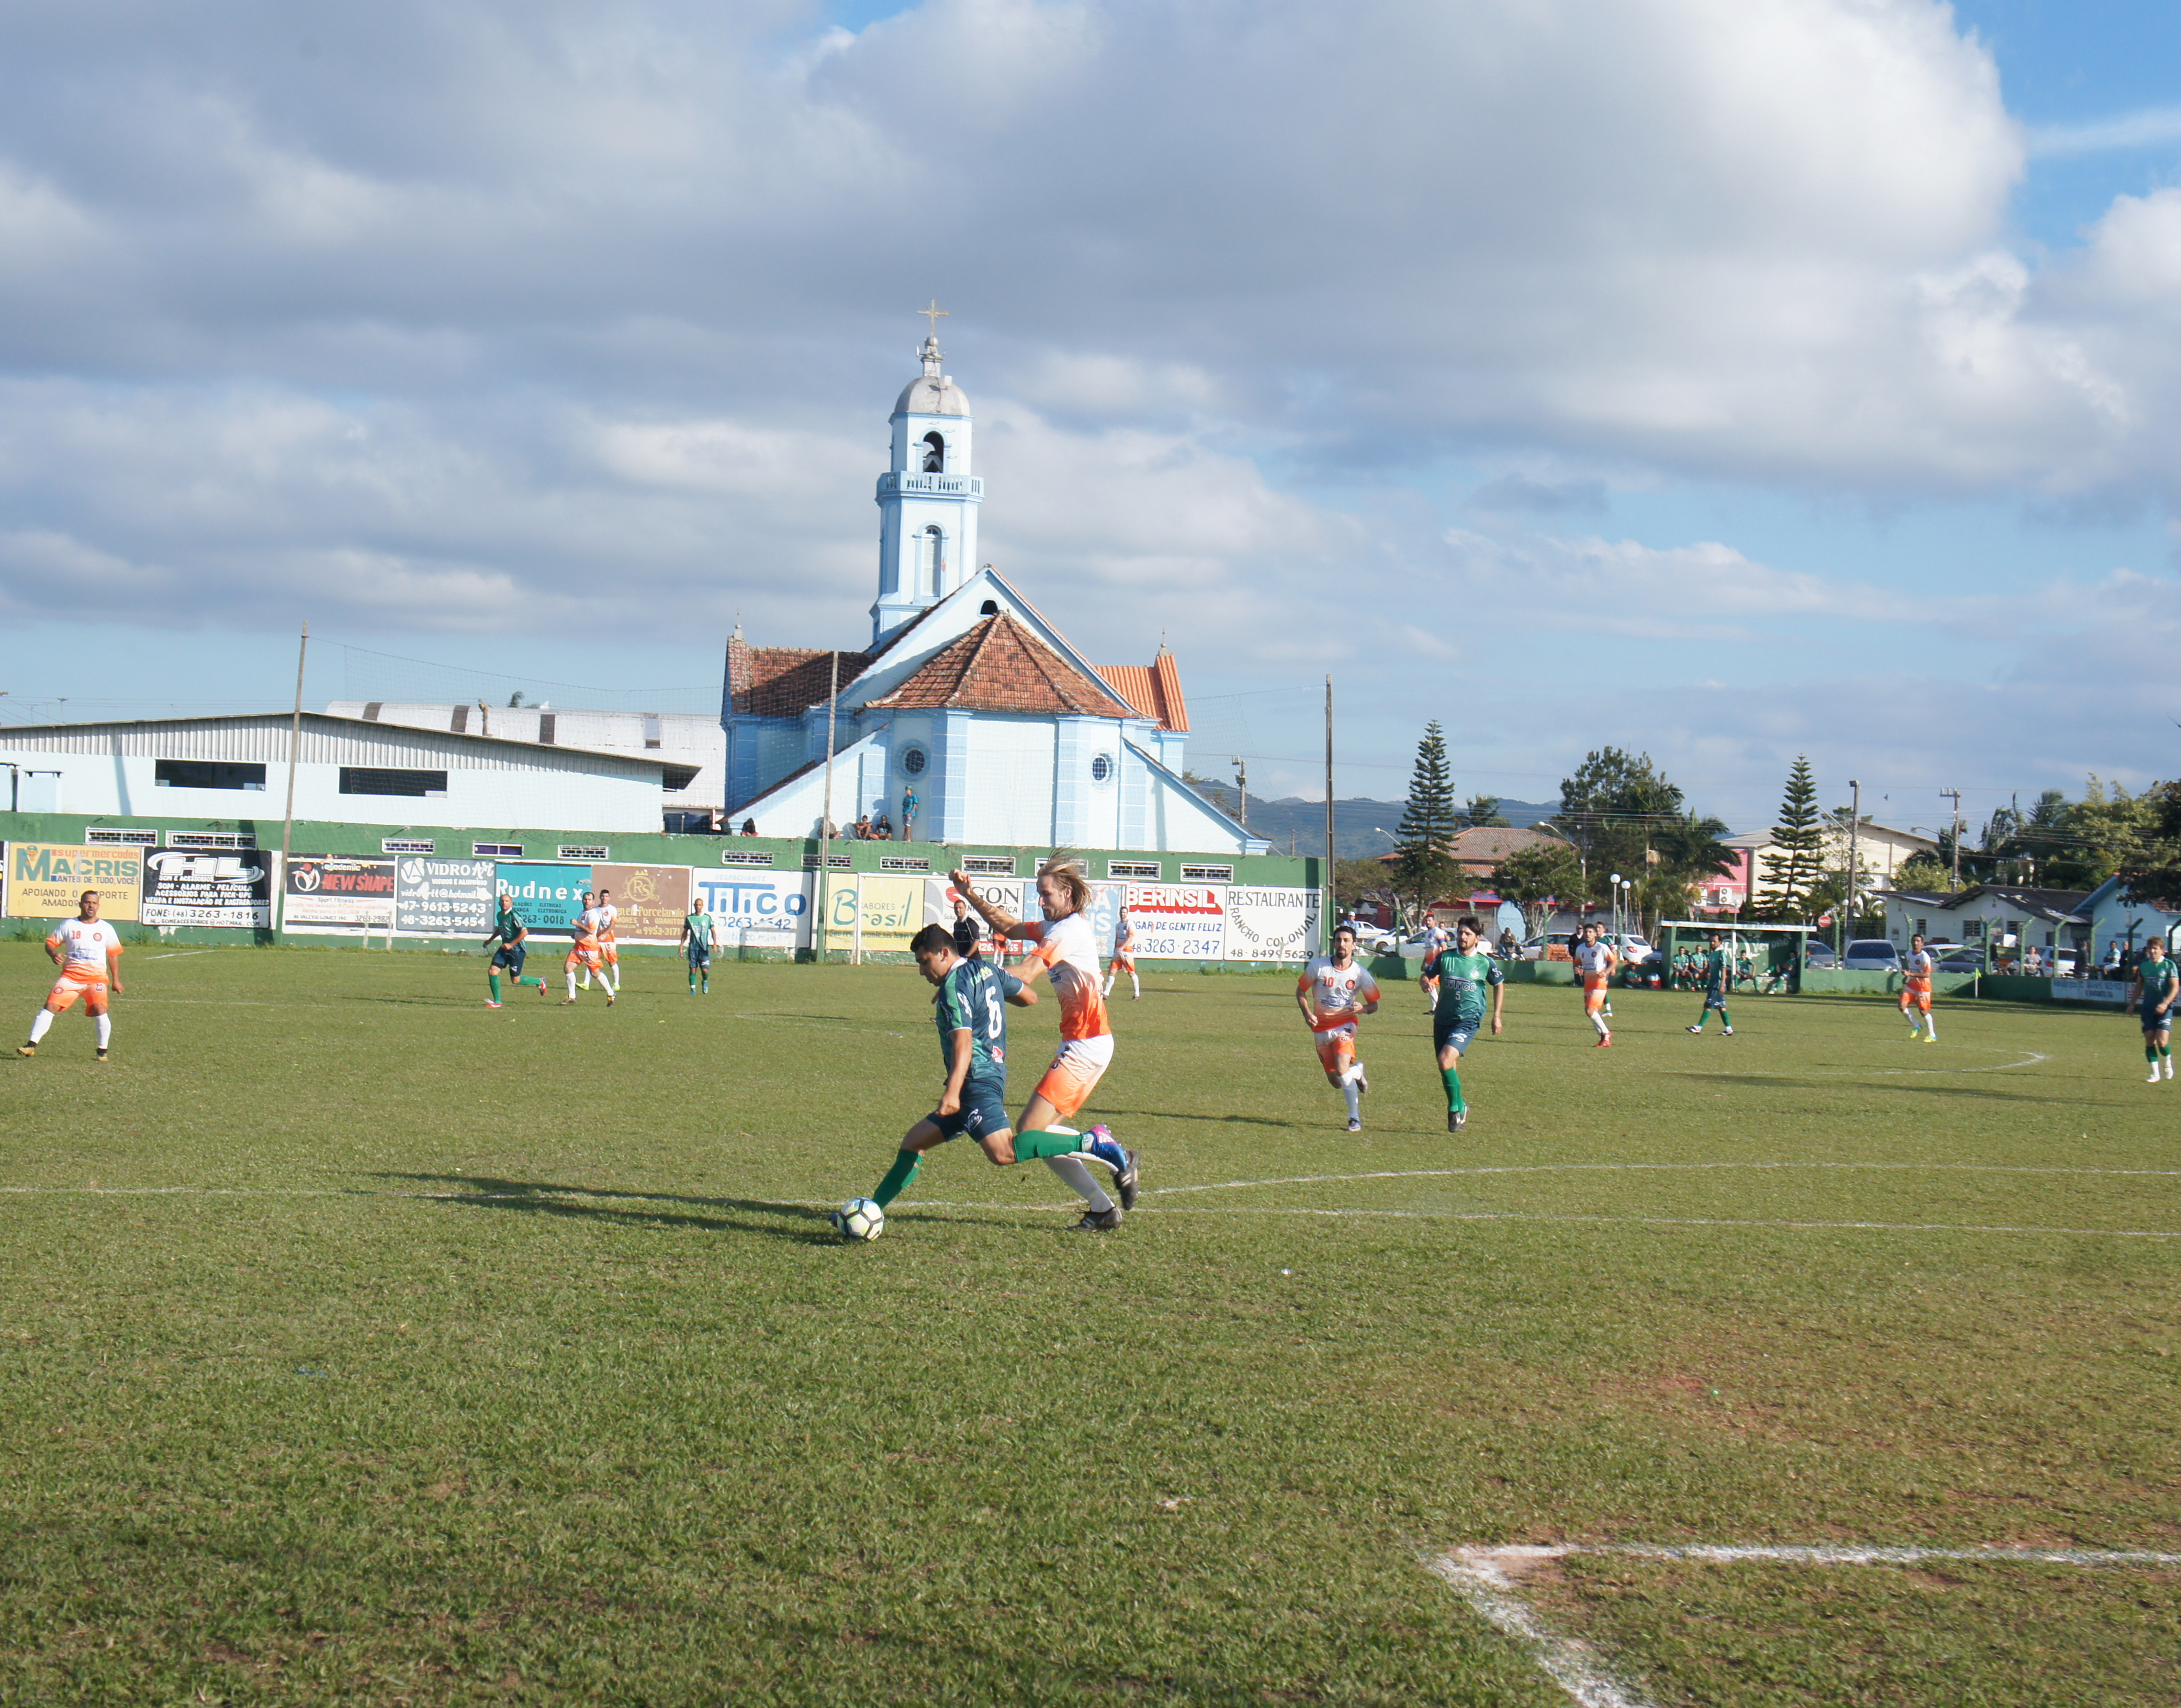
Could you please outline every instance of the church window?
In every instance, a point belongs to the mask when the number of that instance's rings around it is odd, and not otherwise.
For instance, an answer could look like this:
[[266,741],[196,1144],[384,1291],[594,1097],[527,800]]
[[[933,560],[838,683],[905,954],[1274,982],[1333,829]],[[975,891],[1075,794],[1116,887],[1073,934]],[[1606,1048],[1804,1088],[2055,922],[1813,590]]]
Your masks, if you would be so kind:
[[1113,774],[1113,761],[1108,755],[1101,754],[1093,757],[1090,765],[1090,771],[1093,782],[1102,784],[1109,781]]
[[997,600],[986,600],[980,605],[980,615],[988,616],[999,615],[999,607]]
[[942,473],[945,470],[946,447],[942,434],[936,430],[925,435],[924,442],[925,449],[923,462],[923,472],[929,473]]
[[926,771],[929,762],[928,751],[919,744],[912,743],[903,748],[899,759],[900,768],[904,774],[911,777],[919,777]]

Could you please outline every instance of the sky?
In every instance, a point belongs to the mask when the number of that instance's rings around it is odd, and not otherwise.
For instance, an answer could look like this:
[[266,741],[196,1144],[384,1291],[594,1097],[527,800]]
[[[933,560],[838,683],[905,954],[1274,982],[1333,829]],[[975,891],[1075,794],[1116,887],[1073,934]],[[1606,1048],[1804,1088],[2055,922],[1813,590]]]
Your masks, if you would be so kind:
[[1638,749],[1737,832],[1770,823],[1792,760],[1807,753],[1824,793],[1902,827],[1937,826],[1956,788],[1973,822],[2018,793],[2173,777],[2181,706],[2181,9],[2024,0],[981,0],[577,5],[552,0],[0,4],[0,723],[286,705],[307,621],[306,700],[452,694],[468,672],[567,703],[714,706],[725,636],[737,620],[757,644],[865,644],[886,419],[936,297],[947,368],[975,406],[983,554],[1093,656],[1140,663],[1170,643],[1191,697],[1197,771],[1246,755],[1253,793],[1321,795],[1323,680],[1333,677],[1339,794],[1399,797],[1426,721],[1444,723],[1460,792],[1547,800],[1591,748]]

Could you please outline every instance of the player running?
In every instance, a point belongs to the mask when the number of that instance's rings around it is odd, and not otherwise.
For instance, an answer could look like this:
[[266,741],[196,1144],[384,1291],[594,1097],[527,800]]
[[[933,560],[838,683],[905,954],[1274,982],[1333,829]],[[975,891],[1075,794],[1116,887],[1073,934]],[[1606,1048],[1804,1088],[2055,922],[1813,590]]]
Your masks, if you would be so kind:
[[[1052,1162],[1090,1153],[1112,1164],[1098,1147],[1115,1148],[1110,1138],[1061,1131],[1015,1133],[1008,1125],[1006,1111],[1006,1020],[1002,1003],[1030,1007],[1037,1002],[1036,993],[1005,969],[981,958],[959,956],[948,928],[928,924],[911,941],[910,948],[922,977],[938,988],[933,1004],[947,1078],[936,1108],[916,1123],[903,1138],[895,1162],[870,1196],[884,1209],[916,1179],[923,1154],[966,1131],[995,1165],[1007,1166],[1036,1157]],[[1075,1231],[1119,1225],[1117,1209],[1109,1222],[1087,1213]],[[845,1235],[841,1213],[831,1218]]]
[[1124,970],[1131,981],[1132,1000],[1140,1000],[1140,988],[1135,956],[1136,936],[1127,907],[1118,909],[1112,956],[1102,994],[1110,997],[1118,976]]
[[46,953],[61,971],[41,1010],[35,1015],[25,1042],[18,1047],[19,1056],[31,1057],[57,1015],[66,1011],[80,995],[96,1028],[96,1060],[108,1061],[111,1032],[108,992],[124,994],[118,968],[124,947],[113,926],[99,919],[100,893],[93,889],[81,893],[78,918],[61,923],[45,940]]
[[616,994],[604,971],[598,935],[603,922],[599,909],[589,904],[589,894],[585,893],[586,905],[571,923],[572,942],[565,964],[567,992],[562,1005],[573,1005],[577,1000],[577,974],[580,967],[585,976],[583,988],[589,988],[589,975],[596,973],[600,987],[605,991],[607,1006],[614,1005]]
[[1376,1013],[1381,995],[1373,976],[1354,959],[1357,934],[1353,926],[1344,922],[1334,929],[1332,955],[1313,958],[1306,966],[1296,985],[1295,1003],[1313,1034],[1313,1042],[1328,1081],[1344,1094],[1349,1114],[1346,1131],[1361,1132],[1361,1096],[1369,1089],[1364,1069],[1356,1055],[1359,1017]]
[[527,953],[524,946],[528,934],[526,923],[515,910],[512,895],[503,889],[498,896],[499,909],[494,930],[483,940],[486,945],[499,944],[494,951],[488,975],[489,994],[485,1006],[493,1009],[501,1009],[500,975],[504,967],[509,973],[517,992],[526,984],[535,986],[542,999],[547,992],[544,977],[526,979],[522,973]]
[[1722,1016],[1724,1036],[1735,1035],[1726,1003],[1731,977],[1722,933],[1710,932],[1708,949],[1693,970],[1693,980],[1705,993],[1698,1022],[1687,1028],[1689,1032],[1701,1035],[1710,1012],[1716,1009]]
[[1460,1132],[1466,1126],[1467,1111],[1459,1073],[1460,1062],[1486,1018],[1488,987],[1491,1033],[1496,1036],[1503,1028],[1505,972],[1499,961],[1486,951],[1475,917],[1466,915],[1457,920],[1452,942],[1426,964],[1439,981],[1441,1000],[1433,1010],[1433,1045],[1447,1098],[1449,1132]]
[[2167,953],[2164,937],[2155,935],[2148,939],[2135,972],[2134,998],[2140,1016],[2150,1082],[2173,1077],[2171,1044],[2172,1011],[2178,995],[2181,995],[2181,965]]
[[[1040,867],[1035,882],[1044,919],[1024,923],[977,895],[967,875],[957,870],[949,875],[957,892],[991,926],[996,939],[1022,937],[1035,946],[1030,953],[1049,976],[1060,1008],[1061,1047],[1024,1107],[1017,1139],[1081,1139],[1081,1145],[1023,1153],[1043,1155],[1052,1170],[1085,1197],[1087,1210],[1077,1230],[1102,1231],[1117,1228],[1138,1197],[1140,1157],[1119,1144],[1102,1123],[1081,1134],[1059,1124],[1082,1109],[1112,1060],[1114,1042],[1101,987],[1096,941],[1085,912],[1093,892],[1079,863],[1055,855]],[[1118,1203],[1093,1178],[1080,1158],[1091,1156],[1114,1173]]]
[[698,994],[700,977],[703,993],[709,993],[709,971],[711,953],[719,948],[715,923],[701,897],[693,901],[688,915],[682,922],[680,941],[687,960],[690,994]]
[[1932,1012],[1933,981],[1936,963],[1920,932],[1911,936],[1910,952],[1903,964],[1903,984],[1899,1000],[1900,1013],[1908,1020],[1910,1040],[1935,1044],[1935,1025]]
[[610,999],[618,996],[621,977],[616,929],[619,910],[610,904],[610,891],[603,889],[598,891],[594,910],[599,915],[598,937],[600,958],[600,978],[607,986]]
[[1424,959],[1418,982],[1427,997],[1428,1009],[1435,1014],[1440,994],[1440,980],[1433,969],[1438,955],[1453,940],[1453,934],[1438,925],[1434,911],[1427,910],[1423,916],[1422,945]]
[[1573,947],[1572,957],[1582,988],[1585,1016],[1598,1034],[1597,1047],[1610,1047],[1612,1039],[1605,1013],[1610,978],[1620,960],[1611,946],[1600,940],[1599,926],[1593,921],[1582,925],[1580,941]]

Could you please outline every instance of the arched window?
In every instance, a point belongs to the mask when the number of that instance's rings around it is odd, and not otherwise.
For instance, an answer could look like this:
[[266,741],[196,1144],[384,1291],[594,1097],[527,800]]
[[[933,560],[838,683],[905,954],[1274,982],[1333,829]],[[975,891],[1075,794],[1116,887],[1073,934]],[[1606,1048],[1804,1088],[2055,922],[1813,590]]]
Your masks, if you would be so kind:
[[924,443],[926,447],[923,464],[923,472],[936,473],[945,473],[946,443],[941,432],[935,430],[925,435]]
[[925,550],[923,555],[929,569],[928,589],[932,597],[936,598],[943,590],[944,566],[942,531],[939,526],[932,525],[924,532]]

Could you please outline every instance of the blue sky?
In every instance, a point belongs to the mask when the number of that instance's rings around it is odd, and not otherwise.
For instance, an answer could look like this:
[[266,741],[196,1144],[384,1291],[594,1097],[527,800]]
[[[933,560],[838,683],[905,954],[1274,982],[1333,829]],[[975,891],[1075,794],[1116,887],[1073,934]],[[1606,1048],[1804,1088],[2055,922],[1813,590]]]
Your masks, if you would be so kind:
[[0,108],[0,720],[285,703],[298,623],[312,621],[312,701],[441,681],[366,653],[704,703],[737,616],[761,643],[858,644],[873,583],[870,484],[927,297],[941,298],[950,368],[977,403],[987,553],[1092,652],[1135,661],[1169,636],[1199,707],[1198,768],[1247,752],[1255,787],[1315,793],[1318,684],[1339,684],[1343,792],[1398,795],[1424,720],[1444,721],[1464,787],[1539,799],[1594,745],[1642,748],[1737,830],[1768,821],[1789,761],[1808,751],[1830,799],[1857,776],[1900,823],[1926,822],[1955,785],[1979,813],[2018,791],[2174,776],[2175,436],[2181,417],[2181,13],[2140,6],[1604,0],[1531,14],[1472,0],[1372,0],[1338,14],[1285,0],[929,0],[922,6],[396,6],[375,17],[235,0],[183,24],[153,8],[8,25]]

